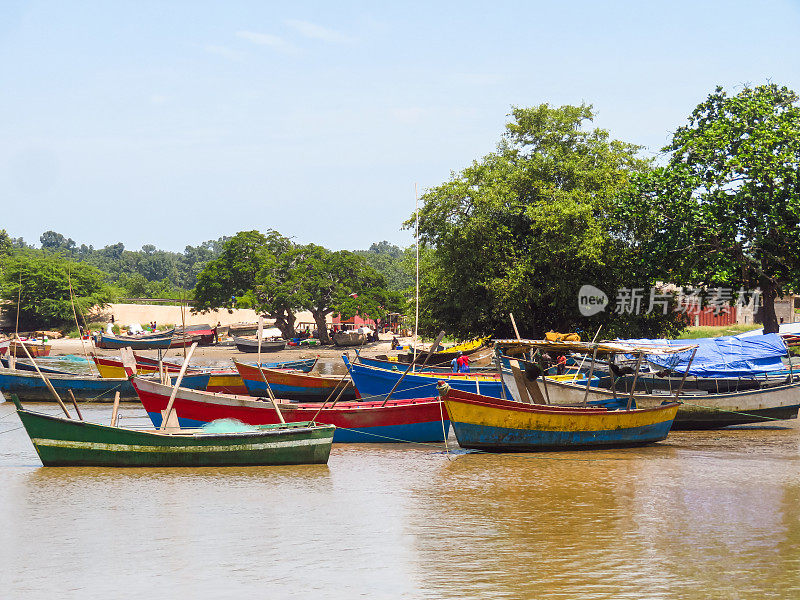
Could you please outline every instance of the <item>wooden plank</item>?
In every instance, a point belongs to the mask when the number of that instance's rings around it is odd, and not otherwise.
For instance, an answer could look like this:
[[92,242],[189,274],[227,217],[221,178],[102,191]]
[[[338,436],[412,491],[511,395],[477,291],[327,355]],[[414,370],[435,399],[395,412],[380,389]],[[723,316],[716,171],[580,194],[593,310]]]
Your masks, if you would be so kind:
[[111,426],[116,427],[118,422],[119,414],[120,395],[119,391],[115,392],[111,421]]
[[530,398],[527,387],[525,383],[525,378],[519,366],[519,362],[515,360],[510,360],[509,362],[512,374],[514,378],[520,399],[523,403],[534,403]]
[[133,352],[133,350],[129,347],[120,348],[120,353],[123,366],[128,376],[136,375],[138,370]]
[[166,416],[162,423],[162,429],[164,429],[169,420],[178,390],[190,361],[192,355],[198,344],[197,342],[194,342],[191,347],[183,363],[174,387],[171,394],[166,410]]
[[80,420],[83,420],[83,418],[72,389],[69,389],[69,394],[71,398],[72,403]]

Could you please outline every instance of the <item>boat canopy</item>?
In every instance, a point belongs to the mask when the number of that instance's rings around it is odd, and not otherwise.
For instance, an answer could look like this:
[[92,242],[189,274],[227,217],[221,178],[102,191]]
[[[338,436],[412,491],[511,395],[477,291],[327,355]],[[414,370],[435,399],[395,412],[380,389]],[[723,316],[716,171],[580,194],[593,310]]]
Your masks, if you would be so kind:
[[658,343],[668,340],[621,340],[594,342],[542,340],[503,339],[494,341],[497,346],[505,350],[522,351],[529,349],[537,349],[549,352],[573,352],[593,354],[596,350],[598,354],[671,355],[686,352],[691,355],[690,351],[697,347],[694,340],[688,341],[680,341],[675,345]]
[[[728,336],[715,338],[702,338],[690,340],[698,349],[687,371],[687,366],[691,358],[691,352],[682,351],[680,355],[666,356],[663,353],[648,355],[648,360],[655,365],[681,373],[685,371],[692,376],[713,378],[728,377],[748,377],[773,371],[778,371],[784,368],[781,358],[787,354],[787,347],[779,334],[768,334],[759,336],[745,337]],[[640,339],[636,340],[618,340],[621,344],[646,344],[674,348],[686,345],[687,340],[667,340],[663,339],[653,340]]]

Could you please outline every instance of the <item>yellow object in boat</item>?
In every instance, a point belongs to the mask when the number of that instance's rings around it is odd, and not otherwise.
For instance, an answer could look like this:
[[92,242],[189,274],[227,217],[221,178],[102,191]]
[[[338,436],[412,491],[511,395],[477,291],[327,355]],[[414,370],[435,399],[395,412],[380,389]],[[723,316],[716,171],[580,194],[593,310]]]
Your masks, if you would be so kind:
[[555,341],[564,342],[568,341],[577,342],[581,341],[580,336],[576,333],[560,333],[552,331],[545,333],[546,341]]

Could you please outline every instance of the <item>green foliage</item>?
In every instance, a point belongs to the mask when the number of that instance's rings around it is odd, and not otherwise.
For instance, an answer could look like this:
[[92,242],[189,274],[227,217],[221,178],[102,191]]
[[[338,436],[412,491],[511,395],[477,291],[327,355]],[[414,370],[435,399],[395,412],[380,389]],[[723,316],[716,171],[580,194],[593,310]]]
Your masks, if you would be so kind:
[[169,298],[178,300],[187,297],[187,292],[175,286],[167,277],[159,281],[150,281],[143,275],[139,273],[128,274],[124,273],[120,275],[117,283],[125,298],[155,298],[164,299]]
[[[426,192],[419,216],[420,241],[434,250],[421,256],[421,330],[432,335],[441,328],[465,338],[480,335],[512,335],[509,312],[514,313],[522,335],[539,337],[550,328],[563,331],[579,328],[592,330],[604,324],[604,336],[619,332],[629,336],[652,335],[681,328],[672,315],[617,315],[607,311],[591,318],[581,317],[577,308],[578,291],[582,284],[592,284],[612,295],[618,287],[649,287],[654,281],[652,273],[639,264],[629,242],[615,232],[618,228],[613,210],[615,196],[627,186],[632,176],[649,170],[649,163],[637,157],[638,146],[610,139],[609,133],[601,129],[584,130],[584,125],[594,119],[591,105],[554,107],[544,104],[534,108],[514,108],[497,151],[477,161],[449,181]],[[414,227],[413,217],[405,226]]]
[[297,246],[285,254],[277,264],[268,266],[261,272],[261,280],[257,288],[259,297],[265,298],[264,306],[272,308],[274,302],[290,304],[299,309],[310,311],[314,317],[322,344],[329,341],[326,323],[327,315],[336,312],[348,318],[356,314],[379,319],[385,316],[390,302],[395,306],[396,293],[390,295],[386,290],[385,278],[369,265],[363,257],[347,251],[332,252],[320,246],[310,244],[305,246]]
[[[116,283],[123,289],[129,287],[124,280],[128,277],[140,275],[150,282],[159,282],[151,288],[170,290],[165,297],[172,297],[176,290],[190,290],[195,286],[198,275],[206,262],[218,256],[227,237],[204,242],[198,246],[186,246],[183,254],[159,250],[151,244],[145,244],[139,252],[126,250],[124,244],[118,243],[97,249],[90,245],[82,244],[78,246],[74,240],[54,231],[46,231],[39,237],[42,249],[52,253],[58,253],[68,258],[90,264],[109,274],[109,280]],[[21,238],[9,238],[13,248],[29,248]],[[169,280],[168,287],[163,284],[164,278]]]
[[273,319],[286,337],[294,336],[295,311],[308,310],[314,315],[322,342],[327,341],[326,316],[334,312],[359,310],[351,294],[364,298],[361,305],[370,307],[370,316],[380,318],[387,310],[398,305],[397,294],[387,293],[384,278],[366,263],[362,257],[347,251],[332,252],[314,244],[297,246],[273,230],[263,234],[256,231],[238,232],[225,242],[219,257],[206,263],[198,278],[193,311],[200,312],[220,308],[251,307]]
[[195,293],[195,310],[202,311],[223,308],[232,309],[236,307],[236,300],[254,290],[257,282],[257,276],[266,264],[272,264],[291,247],[291,241],[271,229],[266,235],[256,231],[240,232],[225,242],[218,257],[206,263],[199,275]]
[[410,250],[413,254],[413,247],[405,250],[386,241],[373,243],[368,250],[358,250],[353,253],[362,257],[370,266],[384,277],[387,289],[398,292],[406,293],[413,290],[415,283],[413,265],[410,270],[404,256]]
[[21,280],[21,298],[19,304],[19,321],[21,330],[69,327],[74,321],[69,286],[70,278],[75,296],[75,306],[80,321],[93,306],[103,306],[112,300],[111,290],[103,273],[88,265],[68,260],[60,256],[38,251],[29,250],[15,252],[3,261],[3,271],[0,283],[0,297],[7,302],[6,306],[7,314],[16,318]]
[[760,287],[763,295],[765,332],[779,330],[774,308],[774,298],[789,288],[797,289],[800,284],[800,109],[796,93],[784,87],[769,84],[745,89],[735,96],[729,96],[720,86],[691,113],[689,123],[676,131],[670,144],[663,149],[670,157],[668,164],[639,179],[629,193],[621,198],[621,214],[628,224],[627,235],[645,240],[641,245],[643,259],[663,269],[666,277],[677,283],[738,287]]
[[0,229],[0,257],[6,256],[11,253],[12,247],[12,241],[5,229]]

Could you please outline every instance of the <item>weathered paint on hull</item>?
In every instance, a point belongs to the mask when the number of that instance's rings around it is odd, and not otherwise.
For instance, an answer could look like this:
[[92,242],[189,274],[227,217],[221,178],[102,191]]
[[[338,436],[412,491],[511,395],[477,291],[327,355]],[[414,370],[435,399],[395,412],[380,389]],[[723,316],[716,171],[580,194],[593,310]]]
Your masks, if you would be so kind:
[[[381,402],[341,402],[333,407],[323,407],[321,412],[319,404],[280,404],[282,414],[287,422],[306,421],[313,418],[317,422],[335,425],[334,443],[372,443],[398,441],[411,442],[441,442],[444,438],[444,432],[449,432],[449,420],[445,409],[437,397],[420,400],[391,400],[383,407]],[[196,427],[221,418],[232,418],[252,425],[269,424],[280,422],[270,402],[239,396],[213,394],[180,388],[175,400],[174,406],[180,425],[186,427]],[[135,382],[141,401],[155,426],[159,426],[162,418],[161,413],[166,407],[171,388],[158,383],[137,378]]]
[[[450,424],[445,419],[444,430],[441,420],[407,424],[353,428],[337,428],[334,433],[333,443],[368,443],[417,442],[443,442],[443,431],[449,432]],[[201,427],[209,422],[182,417],[177,410],[180,427]],[[163,418],[161,412],[149,412],[147,413],[155,427],[160,427]]]
[[[113,401],[115,392],[120,391],[120,400],[127,401],[136,400],[137,396],[130,382],[126,379],[106,379],[102,378],[52,374],[47,376],[52,385],[65,400],[69,400],[69,389],[79,400]],[[0,371],[0,390],[7,397],[15,393],[21,400],[30,401],[55,401],[49,390],[36,372]]]
[[460,446],[469,449],[479,449],[503,452],[519,452],[543,450],[588,449],[600,447],[624,447],[648,444],[665,439],[670,429],[670,422],[626,429],[622,432],[615,430],[601,430],[589,432],[551,431],[529,431],[457,422],[453,421],[453,426]]
[[[453,375],[447,376],[443,374],[413,374],[409,372],[402,380],[392,394],[392,398],[409,399],[431,397],[438,395],[437,386],[438,381],[445,381],[451,388],[472,393],[479,393],[490,397],[501,398],[503,384],[497,378],[478,375],[471,377]],[[402,376],[405,371],[394,371],[376,368],[358,364],[352,364],[346,361],[355,385],[362,399],[383,398],[389,393]],[[511,393],[507,392],[509,398]]]
[[[797,418],[800,407],[800,383],[732,393],[696,395],[683,393],[680,398],[680,404],[672,430],[713,429],[734,425],[753,423],[766,423],[776,420]],[[586,390],[585,386],[553,381],[548,377],[547,384],[548,395],[552,405],[572,405],[583,402]],[[659,394],[643,394],[636,393],[634,397],[639,408],[656,407],[665,401],[674,400],[674,396]],[[614,398],[615,394],[608,390],[591,387],[588,396],[589,401],[601,401]],[[540,389],[544,395],[544,385],[538,380]],[[510,382],[510,376],[504,373],[504,377]],[[516,389],[512,384],[511,391],[515,393]]]
[[294,373],[266,368],[262,368],[260,373],[257,366],[238,362],[234,363],[250,396],[268,397],[266,379],[275,397],[294,400],[317,401],[323,401],[338,393],[344,387],[340,400],[350,400],[358,397],[351,381],[342,382],[340,377],[331,377],[313,376],[300,373]]
[[117,349],[129,347],[135,350],[164,349],[168,349],[172,342],[172,335],[161,337],[135,339],[137,338],[112,337],[102,334],[97,345],[99,348],[112,349]]
[[652,443],[666,438],[678,408],[677,404],[652,409],[624,411],[595,408],[572,408],[525,404],[513,401],[506,401],[450,390],[444,398],[459,443],[463,448],[510,452],[561,449],[587,449],[601,447],[619,447]]
[[333,427],[301,427],[262,432],[227,434],[167,435],[105,426],[22,411],[17,411],[44,466],[174,467],[324,464],[328,460],[333,434]]

